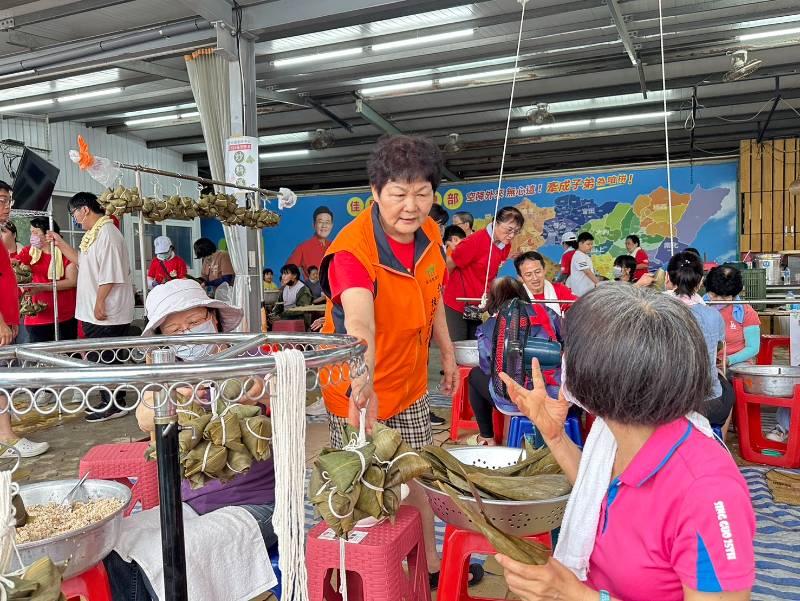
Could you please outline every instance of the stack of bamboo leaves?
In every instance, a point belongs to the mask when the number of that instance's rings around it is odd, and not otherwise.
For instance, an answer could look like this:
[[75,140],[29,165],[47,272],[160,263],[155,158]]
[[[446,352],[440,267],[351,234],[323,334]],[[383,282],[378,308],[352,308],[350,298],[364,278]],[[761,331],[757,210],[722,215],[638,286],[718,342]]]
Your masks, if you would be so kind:
[[6,579],[14,586],[1,585],[5,590],[6,598],[10,601],[65,601],[66,598],[61,591],[62,579],[62,571],[52,563],[49,557],[42,557],[31,564],[21,576],[7,576]]
[[568,494],[571,490],[570,484],[547,447],[535,449],[526,444],[525,452],[515,464],[504,468],[492,469],[465,464],[457,460],[452,454],[438,446],[427,446],[419,452],[430,464],[430,475],[422,478],[426,483],[447,493],[456,505],[490,541],[497,551],[523,563],[537,565],[545,564],[550,554],[549,549],[540,543],[510,535],[500,530],[486,517],[480,504],[477,511],[460,497],[464,496],[497,501],[529,501],[548,500]]
[[395,516],[401,501],[400,485],[422,475],[430,475],[428,463],[403,440],[399,432],[376,422],[371,437],[366,437],[362,446],[357,445],[358,433],[347,425],[344,431],[344,439],[352,442],[343,449],[324,449],[314,466],[309,487],[309,498],[325,522],[340,537],[345,537],[361,519],[372,517],[378,519]]
[[[178,410],[179,434],[179,452],[182,474],[194,489],[204,486],[208,480],[216,479],[224,482],[248,471],[254,461],[264,461],[270,457],[271,422],[268,417],[261,415],[259,407],[217,401],[215,411],[211,412],[205,407],[195,402]],[[154,458],[155,447],[148,448],[148,457]]]
[[775,502],[794,505],[800,505],[800,473],[780,470],[769,470],[766,475],[767,482]]

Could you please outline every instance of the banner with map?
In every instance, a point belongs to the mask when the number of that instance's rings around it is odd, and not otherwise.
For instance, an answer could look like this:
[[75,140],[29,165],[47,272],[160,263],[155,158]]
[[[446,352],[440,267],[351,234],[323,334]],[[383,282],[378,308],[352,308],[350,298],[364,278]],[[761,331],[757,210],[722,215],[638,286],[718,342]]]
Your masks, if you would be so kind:
[[[625,252],[624,239],[629,234],[637,234],[654,267],[665,265],[671,255],[671,233],[675,252],[691,247],[697,248],[707,261],[720,262],[738,260],[737,213],[737,161],[672,166],[672,228],[671,232],[665,167],[635,167],[577,173],[506,179],[500,192],[500,206],[515,205],[525,216],[525,227],[514,243],[514,251],[538,250],[550,262],[557,264],[563,251],[560,242],[563,233],[589,231],[595,238],[593,261],[597,272],[609,278],[614,258]],[[298,244],[313,236],[312,216],[315,209],[326,205],[334,214],[333,235],[373,202],[369,189],[326,194],[302,194],[293,208],[282,211],[280,225],[264,231],[265,264],[277,272]],[[477,230],[492,219],[498,189],[496,181],[452,185],[443,181],[436,198],[449,212],[468,211],[475,217]],[[216,241],[222,239],[222,229],[218,222],[205,220],[202,234]],[[511,273],[507,265],[501,273]]]

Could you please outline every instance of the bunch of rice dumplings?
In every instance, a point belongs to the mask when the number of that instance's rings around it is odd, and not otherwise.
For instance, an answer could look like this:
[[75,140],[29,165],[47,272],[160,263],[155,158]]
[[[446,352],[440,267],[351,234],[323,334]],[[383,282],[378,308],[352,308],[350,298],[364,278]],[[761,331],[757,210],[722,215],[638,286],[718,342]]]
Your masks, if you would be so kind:
[[343,449],[324,449],[314,465],[309,486],[309,498],[324,521],[339,537],[345,537],[360,520],[369,517],[380,519],[387,517],[393,519],[399,508],[401,497],[400,488],[402,484],[422,475],[430,475],[428,463],[403,440],[399,432],[377,422],[373,427],[372,436],[367,436],[360,445],[357,432],[347,425],[344,430],[344,439],[351,442]]
[[477,510],[462,497],[485,499],[495,501],[532,501],[553,499],[570,493],[571,485],[546,446],[536,450],[526,443],[525,450],[515,464],[503,468],[493,469],[465,464],[441,447],[429,446],[421,450],[420,455],[430,464],[430,473],[421,477],[426,483],[447,493],[456,505],[490,541],[497,551],[523,563],[543,566],[550,554],[550,550],[542,544],[508,534],[500,530],[486,517],[479,503]]
[[[179,435],[179,453],[182,476],[188,480],[193,489],[202,487],[210,480],[216,479],[225,482],[248,471],[254,461],[263,461],[269,458],[271,453],[269,444],[272,434],[270,419],[261,414],[258,406],[246,405],[217,401],[213,412],[204,406],[195,402],[178,409]],[[147,452],[152,459],[155,450],[152,446]]]

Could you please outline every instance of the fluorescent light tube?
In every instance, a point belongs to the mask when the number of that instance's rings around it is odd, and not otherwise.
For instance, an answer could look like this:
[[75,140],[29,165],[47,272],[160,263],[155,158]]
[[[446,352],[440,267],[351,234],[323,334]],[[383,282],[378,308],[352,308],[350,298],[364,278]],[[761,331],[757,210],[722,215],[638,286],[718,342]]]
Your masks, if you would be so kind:
[[32,101],[13,104],[10,105],[0,106],[0,112],[7,111],[11,112],[24,109],[30,108],[47,106],[53,104],[54,101],[51,99],[44,99],[42,100]]
[[274,60],[273,67],[279,67],[329,60],[331,59],[357,55],[363,53],[363,48],[358,47],[319,53]]
[[0,75],[0,80],[14,78],[23,76],[35,74],[35,69],[28,69],[30,70],[19,71],[17,72]]
[[191,118],[200,116],[200,112],[199,111],[195,111],[195,112],[184,113],[179,115],[181,119]]
[[196,103],[186,103],[186,104],[167,106],[158,107],[123,113],[122,117],[136,117],[142,115],[144,115],[167,112],[175,112],[182,109],[196,108]]
[[57,98],[57,102],[71,102],[91,98],[112,95],[122,92],[122,88],[117,87],[94,91],[92,92],[88,92],[65,96]]
[[382,94],[390,92],[412,90],[420,89],[430,87],[433,85],[433,80],[424,80],[421,81],[401,83],[360,89],[359,93],[364,96],[369,96]]
[[417,37],[376,44],[371,45],[372,50],[376,52],[387,50],[413,46],[466,37],[474,35],[475,30],[471,28],[469,29],[459,30],[443,33]]
[[507,75],[513,75],[515,71],[519,71],[519,68],[508,68],[504,69],[501,69],[449,77],[437,79],[439,84],[447,84],[463,82],[478,81],[495,78]]
[[[659,118],[663,119],[666,114],[662,111],[658,112],[644,113],[637,114],[623,115],[608,117],[598,118],[593,121],[598,124],[618,123],[618,122],[646,120],[650,119]],[[668,111],[665,116],[670,116],[674,112]]]
[[303,132],[294,132],[282,134],[277,134],[261,136],[259,138],[259,143],[266,146],[270,145],[292,143],[300,142],[309,140],[310,136],[310,132],[305,131]]
[[133,126],[143,124],[159,122],[179,120],[180,116],[176,114],[171,114],[169,115],[163,115],[143,118],[139,119],[127,120],[123,123],[127,126]]
[[581,126],[585,126],[591,124],[592,120],[588,119],[584,119],[582,120],[577,120],[539,125],[535,125],[523,126],[519,128],[519,132],[524,133],[548,130],[552,130],[558,128],[565,128]]
[[288,158],[308,155],[310,151],[306,149],[299,150],[286,151],[278,152],[274,152],[260,153],[259,156],[262,159],[273,159]]
[[740,41],[744,41],[778,37],[800,34],[800,28],[792,28],[790,29],[785,29],[741,35],[736,38]]

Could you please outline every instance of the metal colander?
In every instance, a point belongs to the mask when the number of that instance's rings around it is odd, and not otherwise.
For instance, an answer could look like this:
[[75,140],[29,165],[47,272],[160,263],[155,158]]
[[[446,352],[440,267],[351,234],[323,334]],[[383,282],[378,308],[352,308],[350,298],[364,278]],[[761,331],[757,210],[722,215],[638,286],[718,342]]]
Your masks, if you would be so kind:
[[[548,532],[560,526],[569,495],[565,495],[553,499],[540,501],[507,501],[482,499],[487,518],[500,530],[508,534],[519,536],[528,536]],[[523,451],[517,448],[479,446],[481,447],[456,447],[447,449],[454,457],[463,463],[493,469],[497,469],[515,464]],[[455,527],[476,531],[478,530],[470,519],[460,510],[446,493],[417,479],[418,484],[426,491],[434,514],[445,522]],[[478,504],[473,497],[460,496],[464,502],[470,504],[475,511],[479,512]]]

